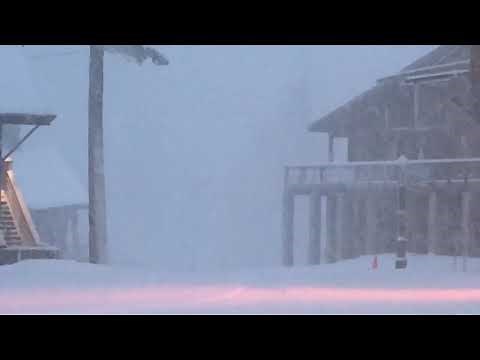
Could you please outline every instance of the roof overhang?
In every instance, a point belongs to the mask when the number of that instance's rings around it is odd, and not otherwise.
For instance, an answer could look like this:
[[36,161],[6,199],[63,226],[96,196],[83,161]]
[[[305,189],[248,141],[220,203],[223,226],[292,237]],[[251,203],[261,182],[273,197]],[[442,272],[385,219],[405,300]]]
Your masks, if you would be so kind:
[[[470,60],[460,60],[429,66],[425,66],[403,71],[397,74],[377,80],[377,89],[382,89],[379,86],[391,83],[397,83],[401,85],[414,85],[414,84],[449,80],[455,77],[468,75],[470,72]],[[347,111],[349,106],[364,99],[371,90],[358,96],[345,105],[340,107],[316,121],[309,126],[308,131],[313,132],[334,132],[340,120],[347,118],[352,115]]]
[[49,114],[43,114],[45,115],[22,113],[0,113],[0,124],[19,125],[28,125],[45,126],[49,126],[55,119],[57,115]]

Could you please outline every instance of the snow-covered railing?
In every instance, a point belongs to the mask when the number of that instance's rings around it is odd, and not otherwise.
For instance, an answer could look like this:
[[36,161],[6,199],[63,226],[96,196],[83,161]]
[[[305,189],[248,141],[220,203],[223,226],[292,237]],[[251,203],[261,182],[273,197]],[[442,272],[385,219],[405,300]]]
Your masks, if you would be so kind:
[[361,162],[331,163],[306,166],[286,166],[285,171],[285,185],[310,185],[336,183],[351,184],[363,182],[378,183],[398,182],[417,183],[450,182],[459,182],[480,181],[480,158],[464,158],[459,159],[406,160]]

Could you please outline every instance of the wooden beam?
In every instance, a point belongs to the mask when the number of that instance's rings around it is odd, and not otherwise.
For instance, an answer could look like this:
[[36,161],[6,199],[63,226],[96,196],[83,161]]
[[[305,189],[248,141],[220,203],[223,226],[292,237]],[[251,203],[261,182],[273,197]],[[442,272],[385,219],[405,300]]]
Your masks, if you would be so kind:
[[310,219],[309,224],[310,228],[309,241],[309,251],[308,256],[310,265],[316,265],[320,264],[321,254],[320,246],[321,238],[321,193],[315,191],[310,194],[309,201],[309,211]]
[[17,125],[28,125],[49,126],[57,116],[52,114],[44,115],[33,114],[11,113],[0,113],[0,123],[4,124]]
[[72,248],[74,256],[76,260],[80,260],[80,240],[78,222],[78,213],[76,210],[72,209],[70,215],[70,219],[72,238]]
[[286,189],[285,191],[283,201],[283,262],[284,266],[290,267],[294,265],[294,204],[294,194]]
[[336,232],[336,198],[335,194],[332,193],[327,196],[327,211],[326,215],[327,223],[327,231],[326,252],[325,257],[327,262],[335,261],[336,253],[335,254]]
[[335,242],[335,257],[338,262],[343,259],[344,248],[345,242],[345,232],[346,234],[345,228],[346,224],[344,220],[345,214],[345,193],[336,193],[336,212],[335,227],[336,225],[335,233],[336,237]]
[[439,212],[438,203],[438,195],[436,190],[432,189],[429,194],[428,205],[428,222],[427,229],[429,249],[429,253],[437,254],[438,250],[438,210]]
[[361,224],[361,200],[359,195],[355,192],[352,199],[352,208],[353,206],[352,213],[353,211],[352,228],[353,229],[352,236],[353,256],[356,257],[363,255],[363,249],[361,246],[362,222]]
[[329,157],[329,162],[333,162],[334,160],[334,136],[331,134],[329,134],[329,141],[328,145]]
[[462,252],[463,260],[464,258],[463,265],[463,270],[466,271],[466,258],[469,254],[469,249],[471,245],[471,228],[470,230],[471,222],[471,207],[472,193],[469,191],[463,191],[462,194],[462,227],[463,237]]
[[420,86],[419,84],[415,84],[414,87],[414,121],[413,128],[415,129],[417,128],[419,124],[420,104]]
[[367,229],[365,243],[365,254],[372,255],[370,254],[375,254],[376,250],[376,243],[377,217],[376,210],[375,195],[373,191],[371,191],[367,194],[366,203],[366,223]]

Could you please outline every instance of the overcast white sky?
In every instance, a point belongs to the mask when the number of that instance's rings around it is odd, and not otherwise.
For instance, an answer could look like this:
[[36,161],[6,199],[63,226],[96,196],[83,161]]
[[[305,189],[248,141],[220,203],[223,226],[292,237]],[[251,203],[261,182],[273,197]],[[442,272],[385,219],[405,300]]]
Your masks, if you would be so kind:
[[[430,50],[433,46],[166,46],[158,47],[170,58],[171,66],[159,68],[147,63],[142,68],[115,55],[108,55],[106,61],[105,107],[106,150],[110,247],[114,261],[151,264],[172,269],[261,265],[277,264],[280,260],[280,206],[283,165],[289,162],[321,162],[327,157],[321,135],[306,133],[306,126],[313,120],[340,105],[374,84],[376,79],[395,72]],[[30,46],[25,50],[34,84],[43,101],[60,115],[57,123],[36,137],[36,142],[55,141],[86,185],[88,52],[86,47],[58,46]]]

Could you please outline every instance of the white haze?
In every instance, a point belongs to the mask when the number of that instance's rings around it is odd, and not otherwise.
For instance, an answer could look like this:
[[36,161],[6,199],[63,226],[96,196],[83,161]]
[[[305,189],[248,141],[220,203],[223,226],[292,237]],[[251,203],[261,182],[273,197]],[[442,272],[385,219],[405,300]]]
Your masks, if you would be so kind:
[[[140,67],[115,55],[106,56],[105,95],[106,169],[108,192],[108,227],[111,258],[114,263],[147,265],[172,270],[192,270],[279,265],[281,257],[281,203],[283,166],[288,163],[309,163],[326,161],[325,136],[307,133],[306,127],[312,121],[373,85],[377,78],[393,73],[430,50],[430,46],[160,46],[172,64],[166,68],[147,64]],[[64,46],[28,46],[25,50],[35,85],[44,102],[58,113],[59,119],[52,128],[42,130],[36,141],[54,142],[62,151],[86,187],[88,51],[86,47]]]

